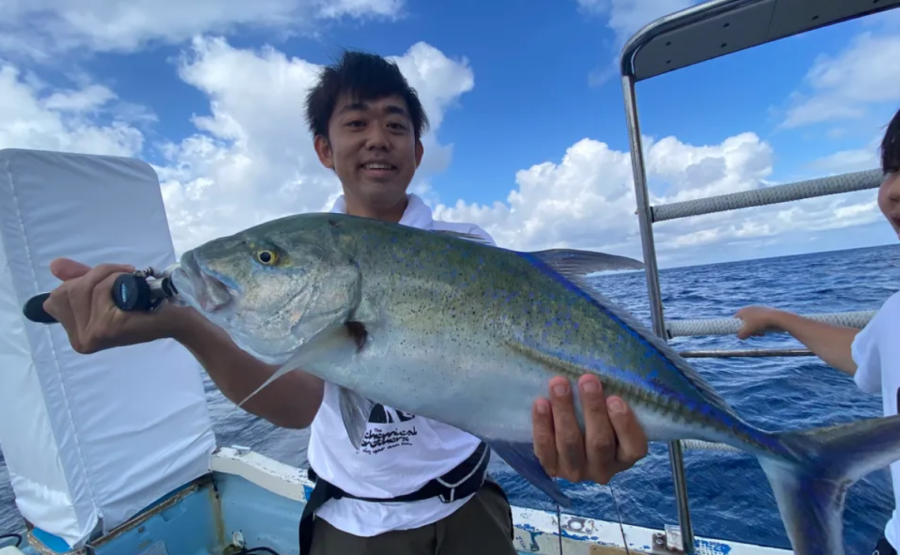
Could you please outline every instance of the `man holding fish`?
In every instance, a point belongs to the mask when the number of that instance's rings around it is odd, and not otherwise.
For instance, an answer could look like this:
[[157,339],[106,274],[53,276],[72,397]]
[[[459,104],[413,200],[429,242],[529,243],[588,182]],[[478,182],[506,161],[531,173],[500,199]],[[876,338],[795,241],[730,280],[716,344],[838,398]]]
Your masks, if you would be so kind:
[[[283,427],[311,429],[308,457],[317,485],[301,524],[301,554],[348,554],[514,554],[510,506],[503,491],[485,475],[489,451],[483,440],[450,425],[381,404],[366,405],[358,436],[345,431],[348,398],[342,389],[310,373],[300,371],[281,374],[276,387],[267,387],[241,405],[243,409]],[[473,225],[434,221],[429,207],[407,190],[423,155],[421,136],[428,122],[419,100],[396,66],[373,54],[348,53],[334,66],[326,68],[307,98],[307,114],[318,158],[339,177],[344,191],[331,212],[402,224],[413,228],[460,234],[494,244],[485,231]],[[108,291],[118,274],[135,270],[120,264],[104,264],[91,269],[70,259],[56,259],[50,269],[62,282],[43,307],[64,326],[74,349],[83,354],[171,337],[191,351],[226,397],[239,404],[273,376],[283,361],[266,361],[237,345],[227,332],[194,309],[165,305],[157,314],[123,313],[113,305]],[[647,439],[632,410],[619,396],[606,397],[597,375],[586,374],[575,380],[555,376],[546,383],[549,398],[532,399],[533,453],[549,476],[604,484],[647,454]],[[275,264],[280,252],[261,248],[256,255],[260,264]],[[202,298],[205,308],[216,305],[215,290]],[[571,389],[574,383],[579,388],[577,400]]]

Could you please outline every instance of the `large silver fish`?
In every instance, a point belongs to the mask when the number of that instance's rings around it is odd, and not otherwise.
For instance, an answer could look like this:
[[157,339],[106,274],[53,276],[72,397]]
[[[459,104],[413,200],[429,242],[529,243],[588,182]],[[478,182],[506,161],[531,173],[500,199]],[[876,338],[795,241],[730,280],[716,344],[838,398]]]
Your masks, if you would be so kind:
[[567,376],[573,384],[586,372],[598,375],[607,393],[620,395],[630,404],[651,442],[692,438],[729,444],[756,456],[769,480],[795,553],[803,555],[843,554],[842,517],[846,490],[857,479],[900,458],[900,417],[881,418],[807,431],[767,432],[746,424],[678,353],[585,282],[584,275],[602,270],[642,268],[638,261],[597,253],[563,250],[524,253],[488,246],[470,238],[344,215],[317,213],[287,216],[205,244],[184,254],[173,279],[183,299],[229,333],[239,346],[263,360],[283,365],[272,379],[297,368],[339,385],[346,440],[359,447],[372,406],[379,403],[455,426],[485,440],[512,468],[559,503],[568,507],[569,500],[543,470],[533,452],[531,414],[533,400],[544,395],[551,375]]

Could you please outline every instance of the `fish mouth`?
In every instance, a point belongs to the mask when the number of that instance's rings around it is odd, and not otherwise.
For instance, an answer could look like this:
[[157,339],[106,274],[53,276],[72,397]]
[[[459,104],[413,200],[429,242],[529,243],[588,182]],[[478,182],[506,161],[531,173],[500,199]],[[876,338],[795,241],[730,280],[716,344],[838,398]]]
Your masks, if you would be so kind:
[[172,276],[173,282],[183,300],[207,313],[219,312],[232,303],[233,298],[230,288],[219,278],[207,269],[203,268],[192,252],[187,252],[182,257],[179,267]]

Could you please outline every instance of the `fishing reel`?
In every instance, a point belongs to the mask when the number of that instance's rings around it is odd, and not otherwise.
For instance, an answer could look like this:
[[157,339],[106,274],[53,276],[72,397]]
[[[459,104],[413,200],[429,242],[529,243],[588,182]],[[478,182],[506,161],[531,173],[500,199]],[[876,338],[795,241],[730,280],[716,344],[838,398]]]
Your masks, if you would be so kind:
[[[151,267],[131,273],[119,275],[114,282],[111,290],[111,294],[114,304],[121,310],[127,312],[155,312],[166,301],[175,301],[178,297],[178,293],[171,278],[172,274],[178,267],[176,263],[171,265],[161,272]],[[41,293],[28,300],[23,308],[24,316],[34,322],[48,324],[57,323],[56,319],[44,310],[43,305],[51,293]]]

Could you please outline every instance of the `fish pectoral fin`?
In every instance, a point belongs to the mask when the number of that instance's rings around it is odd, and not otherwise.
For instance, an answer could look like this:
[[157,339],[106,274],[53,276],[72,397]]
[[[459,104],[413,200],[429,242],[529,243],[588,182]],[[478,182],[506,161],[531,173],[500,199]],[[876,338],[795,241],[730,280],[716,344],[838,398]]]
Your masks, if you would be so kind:
[[329,326],[313,336],[294,351],[290,358],[278,368],[278,370],[252,393],[236,405],[240,407],[279,377],[293,370],[302,370],[312,365],[333,364],[339,364],[344,363],[359,352],[364,344],[365,338],[360,339],[360,333],[357,327],[345,322]]
[[545,493],[561,506],[566,507],[571,507],[571,499],[564,494],[553,480],[546,472],[534,453],[532,443],[512,443],[499,440],[486,441],[491,449],[519,474],[538,489]]
[[644,264],[638,260],[622,256],[598,252],[570,249],[551,249],[528,253],[539,259],[550,266],[565,277],[581,276],[597,272],[611,271],[638,270],[644,269]]
[[347,388],[339,387],[339,401],[342,419],[349,438],[355,449],[360,449],[370,415],[376,403]]

